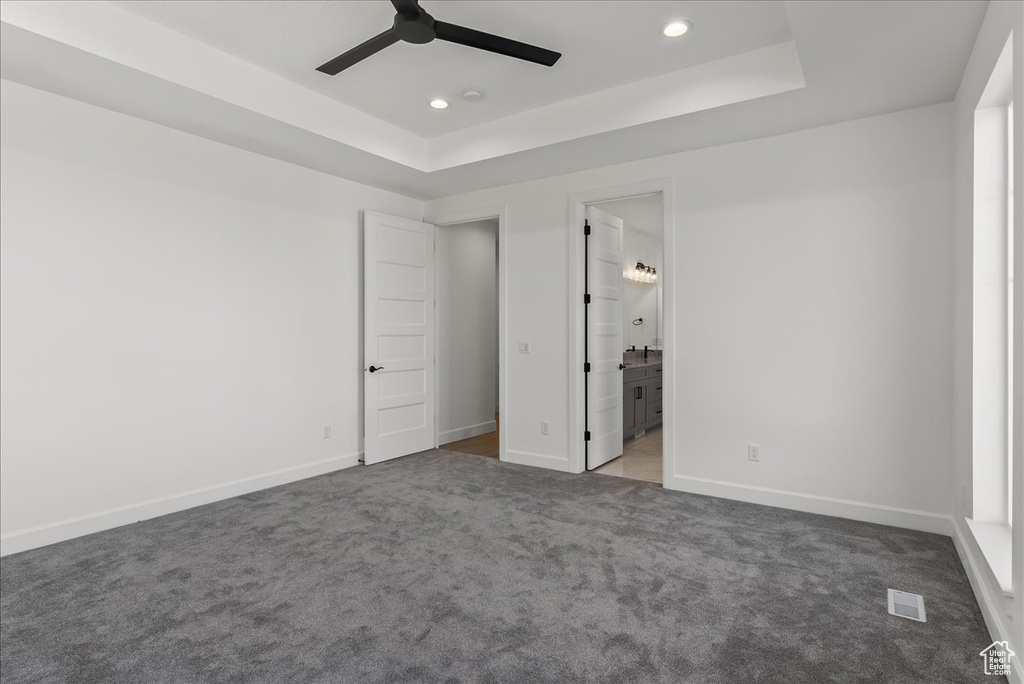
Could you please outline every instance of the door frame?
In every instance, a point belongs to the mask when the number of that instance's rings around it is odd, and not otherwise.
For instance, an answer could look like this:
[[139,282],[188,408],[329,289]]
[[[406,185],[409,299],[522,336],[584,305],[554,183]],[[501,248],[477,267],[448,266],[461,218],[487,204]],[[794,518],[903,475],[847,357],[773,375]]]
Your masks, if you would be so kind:
[[663,247],[664,273],[662,277],[664,330],[663,353],[663,375],[669,378],[669,390],[663,392],[664,413],[662,432],[662,484],[667,487],[674,477],[673,456],[675,443],[674,423],[676,390],[674,349],[675,331],[674,295],[675,269],[675,214],[674,179],[670,177],[573,193],[568,196],[568,290],[570,294],[570,314],[568,318],[568,385],[569,473],[584,473],[585,378],[583,373],[585,328],[584,323],[584,238],[583,229],[587,205],[661,193],[663,208]]
[[[498,390],[500,410],[499,441],[499,461],[507,461],[507,429],[501,427],[509,425],[509,405],[507,379],[508,346],[506,342],[507,320],[507,291],[506,287],[507,269],[507,205],[501,204],[451,212],[444,212],[428,215],[423,221],[434,225],[436,229],[473,221],[497,219],[498,223],[498,378]],[[435,326],[434,352],[435,376],[439,376],[440,367],[439,328],[437,320],[438,307],[434,306]],[[434,393],[435,411],[434,436],[434,447],[439,448],[439,427],[436,408],[440,402],[440,383],[435,381]],[[435,247],[434,257],[436,272],[438,255]]]

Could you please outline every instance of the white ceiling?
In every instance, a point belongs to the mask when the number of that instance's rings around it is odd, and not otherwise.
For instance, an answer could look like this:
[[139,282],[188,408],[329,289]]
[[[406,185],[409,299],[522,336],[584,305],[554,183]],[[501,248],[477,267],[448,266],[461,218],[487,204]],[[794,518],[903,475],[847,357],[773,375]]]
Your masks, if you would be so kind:
[[[424,46],[396,45],[332,79],[313,71],[317,65],[389,24],[390,3],[218,2],[153,3],[138,7],[92,0],[0,3],[0,77],[318,170],[417,197],[430,198],[786,132],[952,100],[986,8],[986,2],[921,0],[735,3],[633,2],[606,0],[595,3],[501,2],[423,2],[436,17],[561,50],[566,55],[551,69],[436,41]],[[438,89],[460,90],[470,85],[488,91],[485,101],[436,113],[422,105]],[[668,16],[692,18],[696,29],[678,43],[667,42],[657,30]],[[413,72],[400,53],[414,50]]]
[[[116,5],[421,136],[432,137],[566,99],[783,42],[791,37],[782,1],[695,2],[661,2],[497,1],[479,2],[424,0],[423,6],[436,19],[487,31],[564,53],[553,69],[437,40],[425,45],[398,43],[333,77],[314,71],[317,66],[390,27],[396,11],[387,0],[326,2],[268,0],[223,2],[121,1]],[[661,35],[661,28],[673,19],[691,20],[696,29],[685,38],[671,39]],[[483,100],[472,104],[461,100],[461,91],[472,87],[486,93]],[[442,96],[453,104],[445,111],[432,110],[427,103]]]

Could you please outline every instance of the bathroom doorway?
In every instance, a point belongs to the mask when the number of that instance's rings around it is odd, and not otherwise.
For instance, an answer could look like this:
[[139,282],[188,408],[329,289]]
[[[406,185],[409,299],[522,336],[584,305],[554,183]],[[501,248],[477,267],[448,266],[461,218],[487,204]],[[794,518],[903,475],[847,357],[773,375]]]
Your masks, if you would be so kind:
[[622,295],[620,300],[622,340],[621,351],[622,455],[602,464],[591,462],[591,471],[596,473],[662,483],[662,431],[664,379],[663,366],[664,338],[663,317],[664,235],[662,198],[660,193],[591,204],[590,206],[622,221]]
[[572,373],[577,397],[571,409],[582,427],[578,451],[570,455],[572,472],[588,472],[662,484],[670,467],[669,451],[671,394],[669,382],[671,315],[666,306],[671,274],[666,273],[669,212],[666,207],[667,183],[656,182],[571,196],[569,213],[584,226],[578,245],[574,279],[582,306],[572,328],[578,362],[569,366],[583,370]]

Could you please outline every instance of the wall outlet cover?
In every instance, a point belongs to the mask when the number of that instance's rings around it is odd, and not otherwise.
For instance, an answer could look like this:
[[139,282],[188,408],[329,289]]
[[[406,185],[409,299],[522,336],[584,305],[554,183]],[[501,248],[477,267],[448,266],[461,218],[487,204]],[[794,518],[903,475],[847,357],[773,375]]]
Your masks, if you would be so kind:
[[518,349],[519,353],[524,354],[531,354],[531,343],[528,341],[519,341],[518,345]]
[[326,423],[323,427],[323,439],[330,439],[332,436],[332,425]]
[[748,444],[748,460],[753,461],[760,461],[761,449],[760,445],[754,444]]

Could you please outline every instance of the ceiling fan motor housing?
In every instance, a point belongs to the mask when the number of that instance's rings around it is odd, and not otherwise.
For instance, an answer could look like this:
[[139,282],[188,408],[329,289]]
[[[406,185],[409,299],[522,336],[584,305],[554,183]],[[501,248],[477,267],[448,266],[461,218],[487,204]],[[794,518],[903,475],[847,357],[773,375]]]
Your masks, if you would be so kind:
[[415,44],[422,44],[430,42],[436,37],[435,20],[430,14],[422,11],[416,15],[409,15],[401,13],[396,13],[394,21],[394,32],[403,41]]
[[425,44],[437,39],[551,67],[557,62],[561,54],[550,50],[466,27],[437,21],[419,5],[418,0],[390,0],[397,11],[392,27],[318,67],[318,71],[333,76],[399,41],[415,44]]

